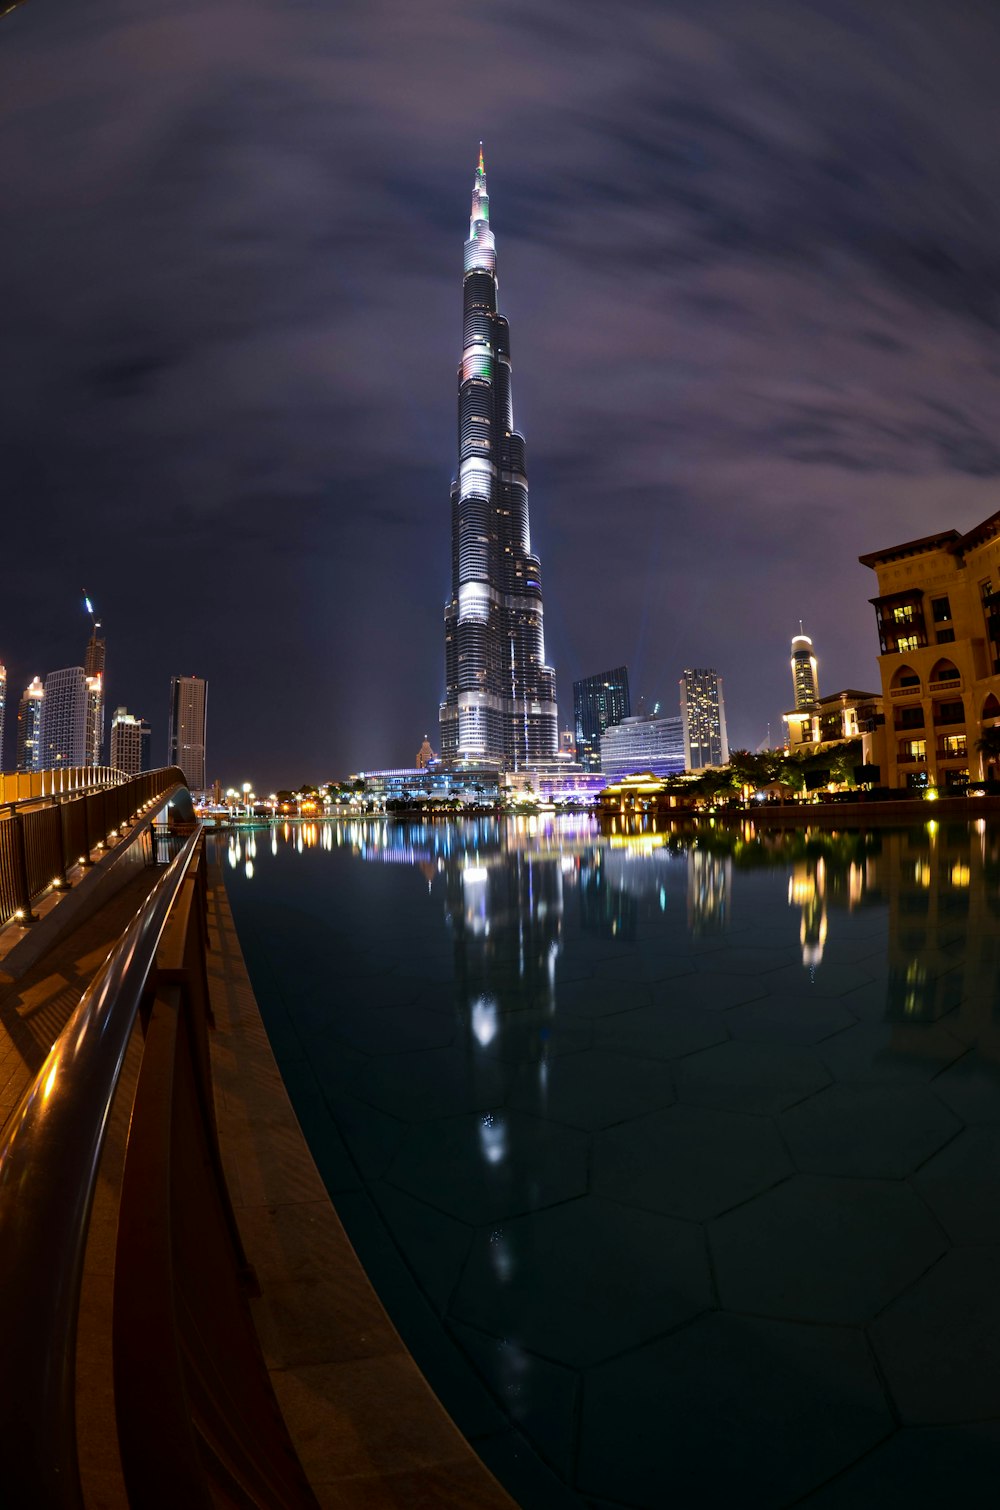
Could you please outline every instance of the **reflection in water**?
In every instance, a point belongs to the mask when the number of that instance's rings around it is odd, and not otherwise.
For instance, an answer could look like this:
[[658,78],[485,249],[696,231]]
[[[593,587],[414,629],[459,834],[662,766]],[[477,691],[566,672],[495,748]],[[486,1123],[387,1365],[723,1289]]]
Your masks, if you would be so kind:
[[[917,830],[774,832],[754,823],[657,826],[639,821],[631,829],[615,819],[610,832],[601,832],[596,820],[583,816],[504,820],[489,818],[453,824],[399,823],[382,818],[272,825],[268,848],[271,853],[348,849],[362,861],[418,868],[432,894],[439,891],[454,945],[456,987],[472,1037],[484,1049],[511,1023],[511,1010],[534,1009],[532,1057],[545,1065],[547,1028],[557,1006],[557,962],[563,951],[566,907],[575,892],[575,915],[583,936],[631,945],[659,918],[676,918],[680,906],[693,939],[724,934],[741,925],[734,876],[744,872],[785,870],[788,906],[798,912],[803,985],[819,978],[838,933],[835,914],[888,906],[888,965],[885,1018],[889,1023],[930,1022],[958,1008],[964,1026],[1000,1055],[1000,1036],[993,1024],[1000,1011],[1000,909],[998,836],[982,819],[970,825],[927,823]],[[229,864],[252,879],[259,852],[254,831],[229,837]],[[494,1161],[503,1142],[498,1134],[489,1145]]]

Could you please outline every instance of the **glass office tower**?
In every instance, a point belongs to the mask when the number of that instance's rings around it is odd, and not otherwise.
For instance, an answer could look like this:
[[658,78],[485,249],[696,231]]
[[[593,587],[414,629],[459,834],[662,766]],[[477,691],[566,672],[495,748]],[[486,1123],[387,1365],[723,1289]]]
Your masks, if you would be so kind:
[[631,716],[631,709],[627,666],[619,667],[573,682],[575,731],[577,758],[586,770],[601,771],[601,737],[608,726],[620,724]]
[[496,261],[483,156],[481,148],[473,186],[469,240],[465,242],[463,360],[459,371],[458,474],[451,487],[452,541],[452,592],[445,609],[446,694],[440,710],[441,748],[444,759],[516,769],[557,755],[558,727],[554,670],[545,663],[540,562],[531,549],[524,439],[513,426],[509,324],[497,311]]

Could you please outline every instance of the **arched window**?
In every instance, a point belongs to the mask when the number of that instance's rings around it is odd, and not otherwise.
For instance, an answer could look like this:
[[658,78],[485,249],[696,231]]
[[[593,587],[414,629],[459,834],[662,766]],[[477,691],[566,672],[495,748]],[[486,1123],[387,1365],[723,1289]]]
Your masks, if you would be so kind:
[[981,721],[984,725],[989,721],[1000,720],[1000,702],[994,693],[990,693],[986,698],[983,705],[981,716]]
[[942,659],[936,663],[931,672],[930,682],[957,682],[961,680],[961,673],[952,660]]
[[891,689],[910,689],[919,690],[920,684],[920,678],[911,666],[904,664],[896,669],[891,682]]

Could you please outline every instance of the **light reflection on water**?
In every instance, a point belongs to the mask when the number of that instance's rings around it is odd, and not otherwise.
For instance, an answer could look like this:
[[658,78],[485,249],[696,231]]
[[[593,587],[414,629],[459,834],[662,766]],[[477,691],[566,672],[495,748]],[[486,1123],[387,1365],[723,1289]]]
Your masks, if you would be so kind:
[[[863,1327],[965,1242],[1000,1243],[982,1211],[1000,1210],[1000,1174],[982,1174],[965,1228],[950,1227],[954,1191],[935,1171],[974,1135],[964,1124],[1000,1124],[998,947],[1000,831],[985,822],[866,832],[778,831],[753,823],[601,830],[595,819],[530,817],[412,825],[379,819],[281,824],[264,836],[231,835],[228,872],[234,911],[266,1020],[279,1009],[268,1001],[267,974],[279,981],[299,1053],[305,1053],[368,1199],[433,1309],[456,1362],[417,1356],[461,1426],[470,1365],[535,1452],[564,1478],[567,1505],[589,1495],[650,1507],[665,1502],[664,1464],[645,1444],[663,1423],[648,1415],[674,1386],[695,1398],[699,1380],[666,1354],[718,1318],[745,1313],[806,1332],[800,1369],[814,1369],[817,1327]],[[819,1448],[795,1495],[846,1469],[896,1426],[870,1403],[860,1373],[830,1385],[843,1407],[871,1413],[873,1438],[844,1445],[834,1471]],[[377,1269],[379,1245],[359,1204],[312,1134],[314,1150],[362,1259]],[[733,1459],[750,1480],[784,1452],[757,1420],[757,1439]],[[711,1465],[700,1503],[742,1492]],[[597,1410],[603,1369],[614,1373],[621,1410]],[[537,1485],[516,1488],[527,1508],[548,1504],[542,1468]],[[807,1204],[829,1189],[830,1222]],[[859,1216],[851,1203],[862,1188],[876,1215]],[[769,1211],[781,1199],[792,1204],[772,1232]],[[648,1347],[664,1350],[663,1375],[652,1374]],[[747,1222],[746,1241],[726,1246],[734,1222]],[[699,1441],[724,1463],[729,1442]],[[942,1379],[963,1360],[935,1357]],[[879,1356],[893,1391],[895,1361]],[[814,1432],[825,1441],[826,1404]]]

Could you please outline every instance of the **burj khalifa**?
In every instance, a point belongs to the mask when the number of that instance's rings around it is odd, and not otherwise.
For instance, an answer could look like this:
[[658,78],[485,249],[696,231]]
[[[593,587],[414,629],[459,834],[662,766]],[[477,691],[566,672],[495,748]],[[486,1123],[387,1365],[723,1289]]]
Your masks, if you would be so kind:
[[464,332],[458,407],[458,474],[451,486],[452,546],[452,589],[445,610],[445,658],[446,692],[440,711],[442,756],[449,761],[517,770],[556,756],[558,725],[554,669],[545,662],[540,562],[531,549],[524,437],[513,427],[509,322],[498,312],[495,241],[490,225],[485,167],[481,145],[472,194],[470,233],[464,249]]

